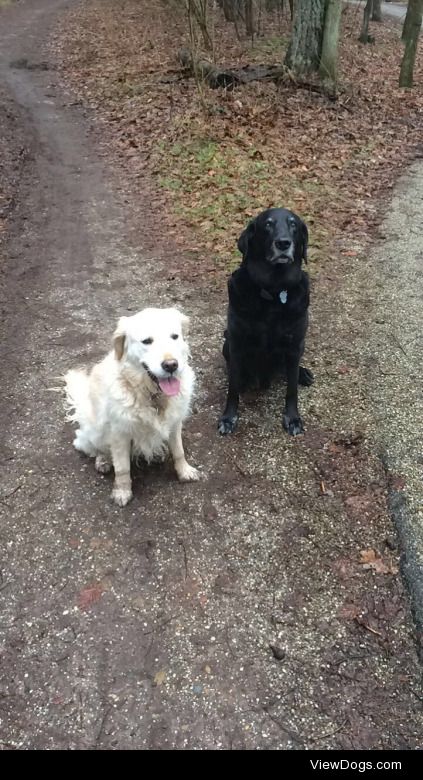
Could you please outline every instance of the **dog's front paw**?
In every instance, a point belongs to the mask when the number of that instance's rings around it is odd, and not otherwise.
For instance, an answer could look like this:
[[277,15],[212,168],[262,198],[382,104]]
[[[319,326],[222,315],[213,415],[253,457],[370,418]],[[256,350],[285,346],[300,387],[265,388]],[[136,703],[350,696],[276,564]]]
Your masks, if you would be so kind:
[[180,468],[177,474],[178,478],[181,482],[197,481],[201,478],[200,472],[196,468],[191,466],[187,463],[181,468]]
[[285,413],[283,415],[283,427],[290,435],[295,436],[304,433],[304,428],[303,423],[300,417],[291,417]]
[[238,420],[238,416],[230,417],[226,417],[224,416],[220,418],[218,425],[218,431],[221,435],[225,435],[229,433],[233,433],[236,427]]
[[115,487],[112,492],[112,497],[114,501],[118,506],[123,507],[127,505],[133,496],[131,489],[121,488]]

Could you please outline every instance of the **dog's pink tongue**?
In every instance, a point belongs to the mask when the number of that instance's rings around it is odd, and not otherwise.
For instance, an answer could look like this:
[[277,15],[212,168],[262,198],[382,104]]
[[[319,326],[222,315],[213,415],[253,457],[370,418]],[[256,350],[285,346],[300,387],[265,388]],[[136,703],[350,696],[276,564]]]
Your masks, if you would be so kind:
[[174,396],[178,394],[180,390],[180,380],[174,377],[170,377],[168,378],[159,380],[159,386],[163,393],[167,396]]

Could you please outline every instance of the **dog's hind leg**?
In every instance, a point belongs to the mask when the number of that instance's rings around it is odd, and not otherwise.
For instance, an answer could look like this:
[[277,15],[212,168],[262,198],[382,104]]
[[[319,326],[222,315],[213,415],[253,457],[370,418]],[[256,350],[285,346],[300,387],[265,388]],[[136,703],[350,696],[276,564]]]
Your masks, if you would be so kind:
[[90,457],[95,457],[98,451],[94,446],[88,437],[83,431],[82,429],[78,429],[76,432],[75,438],[73,442],[73,446],[79,451],[85,454]]
[[112,468],[112,464],[111,459],[101,454],[97,454],[95,462],[95,468],[99,473],[106,474],[110,472]]
[[299,371],[298,384],[302,386],[307,386],[305,387],[311,386],[314,382],[314,376],[312,372],[308,369],[304,367],[300,366]]
[[189,481],[197,481],[200,477],[198,470],[188,464],[185,458],[184,450],[182,440],[182,426],[179,422],[172,431],[169,438],[169,448],[173,459],[176,472],[179,480],[184,482]]

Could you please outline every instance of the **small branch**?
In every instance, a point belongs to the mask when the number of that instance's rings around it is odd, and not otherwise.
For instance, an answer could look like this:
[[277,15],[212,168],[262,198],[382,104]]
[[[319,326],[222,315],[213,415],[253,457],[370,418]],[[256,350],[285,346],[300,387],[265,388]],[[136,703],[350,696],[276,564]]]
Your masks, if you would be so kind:
[[101,720],[100,725],[95,742],[96,745],[98,745],[102,737],[107,719],[112,709],[112,705],[109,705],[104,712]]
[[349,719],[345,719],[345,720],[340,726],[333,730],[325,733],[321,735],[318,737],[313,738],[313,737],[309,740],[312,742],[317,742],[327,738],[333,736],[343,730],[346,725],[347,725]]
[[183,551],[184,558],[185,574],[185,579],[188,579],[189,576],[188,563],[187,553],[184,541],[183,540],[179,540],[179,545],[182,547]]
[[4,500],[10,497],[16,493],[22,486],[20,483],[18,486],[17,486],[12,490],[8,493],[4,494],[5,495],[0,496],[0,500]]
[[7,581],[1,585],[0,586],[0,592],[2,591],[11,585],[11,581],[9,580]]
[[153,634],[158,630],[162,630],[165,626],[173,620],[179,617],[180,613],[177,614],[172,616],[171,616],[162,622],[158,627],[148,631],[142,633],[145,637],[146,636]]

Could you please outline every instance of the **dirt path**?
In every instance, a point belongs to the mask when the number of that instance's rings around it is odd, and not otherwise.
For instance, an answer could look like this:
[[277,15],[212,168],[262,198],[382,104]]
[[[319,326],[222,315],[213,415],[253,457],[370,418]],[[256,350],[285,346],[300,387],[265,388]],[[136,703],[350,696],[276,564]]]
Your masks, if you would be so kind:
[[[396,568],[396,543],[386,507],[386,473],[363,435],[368,410],[362,393],[359,354],[341,310],[346,300],[334,268],[333,280],[322,278],[316,288],[308,358],[319,379],[314,389],[301,395],[308,435],[293,442],[282,433],[279,417],[280,391],[275,388],[265,400],[245,406],[237,436],[223,441],[216,438],[216,419],[223,400],[225,380],[219,353],[225,307],[224,294],[210,291],[205,283],[181,284],[171,247],[152,250],[161,212],[150,213],[148,201],[136,203],[93,145],[88,119],[59,88],[53,69],[38,68],[50,25],[69,3],[58,0],[31,0],[0,12],[0,85],[8,113],[2,116],[12,158],[10,180],[20,178],[2,252],[2,400],[0,411],[4,450],[0,492],[1,600],[0,747],[87,749],[193,748],[258,749],[418,747],[422,738],[418,666],[408,605]],[[60,397],[49,391],[65,368],[103,354],[117,315],[151,304],[179,303],[193,318],[192,350],[199,381],[196,412],[187,427],[186,441],[191,460],[205,471],[208,480],[190,487],[177,484],[168,465],[136,472],[134,502],[120,511],[109,500],[110,482],[71,449],[71,429],[64,423]],[[377,550],[387,572],[362,567],[360,550]],[[33,67],[15,67],[23,57]]]

